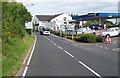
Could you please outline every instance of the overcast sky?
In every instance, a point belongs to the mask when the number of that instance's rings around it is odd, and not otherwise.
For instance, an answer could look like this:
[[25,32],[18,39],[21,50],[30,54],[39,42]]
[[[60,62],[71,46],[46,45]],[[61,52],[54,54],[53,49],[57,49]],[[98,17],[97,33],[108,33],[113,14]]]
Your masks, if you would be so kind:
[[28,10],[33,16],[36,15],[55,14],[62,13],[73,14],[77,14],[81,15],[93,12],[95,13],[100,12],[118,12],[118,4],[119,0],[107,0],[109,1],[105,0],[70,0],[72,1],[68,0],[45,0],[47,1],[43,0],[17,0],[17,2],[21,2],[25,5]]

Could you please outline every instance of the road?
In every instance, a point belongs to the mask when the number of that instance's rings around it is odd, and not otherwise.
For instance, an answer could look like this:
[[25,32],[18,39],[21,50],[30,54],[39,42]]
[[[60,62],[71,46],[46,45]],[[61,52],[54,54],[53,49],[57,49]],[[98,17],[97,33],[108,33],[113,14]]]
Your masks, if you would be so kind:
[[47,36],[39,35],[39,33],[36,34],[37,38],[35,49],[30,63],[28,67],[28,69],[26,73],[26,76],[94,76],[98,77],[109,76],[118,76],[118,51],[116,50],[112,50],[111,47],[113,48],[117,48],[118,47],[117,45],[119,44],[111,44],[111,46],[106,44],[101,43],[91,44],[73,42],[67,41],[61,38],[57,37],[53,35]]

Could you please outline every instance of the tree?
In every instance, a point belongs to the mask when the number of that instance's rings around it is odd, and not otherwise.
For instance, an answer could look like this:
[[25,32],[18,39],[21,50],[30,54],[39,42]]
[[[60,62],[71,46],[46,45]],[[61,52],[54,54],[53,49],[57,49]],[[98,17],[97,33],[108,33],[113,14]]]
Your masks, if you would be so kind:
[[2,5],[2,37],[3,41],[8,41],[10,38],[19,37],[21,38],[24,37],[25,33],[26,35],[25,22],[27,21],[31,21],[32,20],[32,16],[31,15],[24,6],[20,3],[13,2],[11,3],[7,2],[3,2]]

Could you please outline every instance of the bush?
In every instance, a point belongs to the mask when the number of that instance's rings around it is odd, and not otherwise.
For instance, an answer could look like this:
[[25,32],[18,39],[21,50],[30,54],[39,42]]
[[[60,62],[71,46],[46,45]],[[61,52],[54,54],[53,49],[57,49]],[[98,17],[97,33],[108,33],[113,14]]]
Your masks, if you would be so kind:
[[81,34],[80,37],[75,39],[76,40],[82,42],[92,43],[96,43],[96,36],[93,34]]
[[103,37],[97,37],[96,42],[103,42]]
[[31,32],[33,31],[30,29],[26,29],[26,30],[28,34],[33,34]]
[[72,36],[67,36],[68,39],[72,39]]

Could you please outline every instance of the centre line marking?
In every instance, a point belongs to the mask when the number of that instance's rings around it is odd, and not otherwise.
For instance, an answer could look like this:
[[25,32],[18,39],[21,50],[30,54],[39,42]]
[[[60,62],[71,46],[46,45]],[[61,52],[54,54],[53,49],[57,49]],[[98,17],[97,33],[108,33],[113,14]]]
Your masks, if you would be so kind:
[[65,50],[64,49],[65,53],[66,53],[70,56],[73,57],[74,57],[74,56]]
[[79,61],[80,65],[81,64],[86,68],[96,75],[96,76],[101,77],[101,75],[96,72],[92,69],[83,63],[84,62]]
[[53,43],[53,41],[49,41],[52,43]]
[[61,49],[63,48],[59,46],[58,46],[57,47]]
[[52,44],[57,45],[55,43]]

